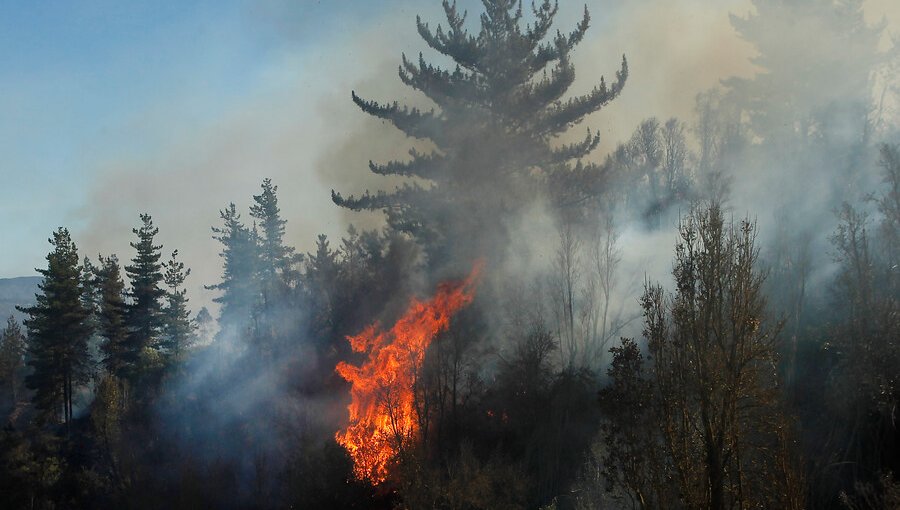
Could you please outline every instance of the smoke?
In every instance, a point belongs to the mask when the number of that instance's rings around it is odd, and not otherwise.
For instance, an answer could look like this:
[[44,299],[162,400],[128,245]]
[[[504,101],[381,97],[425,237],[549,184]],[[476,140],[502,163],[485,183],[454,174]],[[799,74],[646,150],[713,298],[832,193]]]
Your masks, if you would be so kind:
[[[128,260],[127,244],[140,211],[152,213],[166,251],[177,249],[191,272],[189,293],[194,309],[210,304],[215,294],[202,287],[220,280],[221,266],[209,228],[219,223],[218,211],[233,200],[243,212],[265,176],[277,183],[283,218],[288,219],[286,242],[302,253],[312,250],[318,232],[337,240],[351,223],[367,229],[384,225],[380,214],[350,213],[331,204],[329,191],[333,188],[348,194],[392,188],[401,182],[369,173],[366,163],[403,159],[409,149],[427,150],[427,144],[406,139],[393,127],[363,114],[350,100],[351,89],[370,99],[427,107],[424,96],[403,86],[395,75],[401,52],[413,57],[426,48],[415,32],[414,14],[436,23],[441,19],[438,1],[413,8],[412,2],[398,2],[395,9],[387,9],[346,27],[347,32],[325,35],[315,46],[289,44],[255,76],[252,88],[218,113],[188,123],[166,104],[156,105],[121,127],[127,136],[157,141],[151,151],[98,154],[92,163],[94,179],[75,234],[83,254],[114,253]],[[580,141],[587,126],[602,133],[602,145],[589,159],[599,164],[647,117],[676,117],[688,126],[688,147],[696,154],[700,146],[694,133],[696,96],[734,77],[752,80],[762,75],[753,60],[759,51],[736,32],[728,14],[752,12],[750,1],[645,0],[636,2],[595,2],[590,5],[594,25],[573,55],[577,77],[571,93],[583,93],[616,70],[622,54],[627,55],[631,74],[621,96],[568,133],[560,142]],[[256,466],[253,458],[231,448],[229,434],[244,434],[268,459],[283,455],[279,435],[267,430],[241,430],[242,424],[307,424],[312,430],[341,421],[342,409],[331,396],[301,396],[289,385],[326,369],[305,337],[267,362],[252,357],[245,337],[226,335],[194,357],[181,376],[170,383],[159,417],[176,434],[175,441],[197,455],[215,454],[237,461],[249,481]],[[765,262],[777,264],[779,243],[813,255],[817,270],[809,276],[810,294],[821,294],[830,279],[828,236],[835,224],[832,212],[842,201],[859,202],[878,185],[872,140],[854,145],[862,127],[840,110],[828,117],[827,138],[812,150],[816,158],[789,160],[759,140],[770,133],[755,133],[743,150],[721,167],[731,187],[726,204],[737,221],[746,216],[758,221]],[[690,206],[686,201],[660,215],[658,226],[649,227],[628,211],[615,208],[592,220],[610,235],[615,280],[603,300],[610,305],[605,342],[640,334],[638,299],[645,280],[669,284],[678,217]],[[537,197],[509,226],[509,244],[497,248],[500,266],[488,268],[485,295],[511,295],[507,282],[534,284],[549,290],[544,303],[547,323],[561,341],[567,334],[555,300],[565,224]],[[810,40],[801,53],[811,59],[839,53],[834,39],[823,39],[816,24],[810,22],[784,35],[783,45],[794,47]],[[580,243],[575,249],[579,304],[598,279],[591,270],[597,232],[579,231]],[[828,92],[851,90],[863,102],[872,100],[875,86],[860,88],[854,77],[829,72],[828,79],[839,82],[819,95],[802,96],[810,109],[827,109],[836,98]],[[869,0],[865,5],[867,22],[888,18],[888,32],[900,30],[900,4],[887,0]],[[581,10],[563,1],[558,26],[567,30]],[[500,350],[507,348],[501,326],[490,324]],[[500,307],[481,297],[475,302],[499,317]],[[802,234],[807,244],[783,236],[785,231]],[[273,27],[277,34],[290,33],[280,21]],[[699,164],[695,157],[687,163],[697,173]],[[727,96],[728,86],[723,101],[741,101],[741,97]],[[418,291],[429,280],[414,280]],[[477,2],[471,2],[470,13],[478,13]],[[599,301],[573,308],[596,307]]]
[[[369,173],[366,162],[402,158],[413,144],[392,127],[362,114],[348,98],[351,89],[378,100],[395,100],[414,105],[427,104],[421,95],[399,83],[395,73],[401,51],[414,57],[420,50],[433,57],[415,32],[414,15],[436,22],[441,20],[439,3],[397,2],[392,9],[374,10],[362,21],[346,10],[339,13],[343,30],[322,36],[313,46],[299,43],[298,30],[309,30],[308,18],[280,2],[268,2],[265,9],[253,10],[252,21],[287,41],[251,79],[252,86],[208,116],[187,117],[182,113],[202,87],[185,88],[184,97],[167,97],[125,121],[117,138],[148,140],[147,151],[108,150],[94,155],[84,165],[93,181],[85,204],[77,213],[75,235],[84,254],[115,253],[127,260],[130,231],[142,210],[153,214],[166,250],[178,248],[192,272],[189,293],[195,307],[210,305],[212,295],[202,287],[218,278],[217,243],[199,233],[218,223],[217,211],[233,200],[243,210],[262,177],[271,177],[279,185],[285,217],[289,220],[287,241],[303,252],[309,250],[317,232],[338,236],[350,222],[365,228],[381,225],[380,215],[348,213],[333,206],[328,198],[331,187],[353,194],[368,189],[392,189],[398,182]],[[751,77],[758,70],[750,61],[756,52],[730,25],[728,13],[743,14],[753,9],[747,0],[720,2],[642,0],[621,5],[613,2],[590,3],[593,27],[574,55],[577,77],[572,93],[585,92],[603,76],[611,77],[622,53],[628,57],[632,73],[624,92],[617,100],[570,131],[572,140],[582,138],[584,126],[601,131],[602,144],[592,157],[599,161],[647,117],[691,119],[695,95],[732,76]],[[865,4],[867,21],[889,20],[888,32],[897,32],[900,6],[888,0],[870,0]],[[557,26],[567,29],[580,14],[580,9],[563,2]],[[480,9],[477,2],[463,2],[473,20]],[[744,209],[750,212],[769,209],[754,199]],[[804,40],[817,40],[816,34],[803,34]]]

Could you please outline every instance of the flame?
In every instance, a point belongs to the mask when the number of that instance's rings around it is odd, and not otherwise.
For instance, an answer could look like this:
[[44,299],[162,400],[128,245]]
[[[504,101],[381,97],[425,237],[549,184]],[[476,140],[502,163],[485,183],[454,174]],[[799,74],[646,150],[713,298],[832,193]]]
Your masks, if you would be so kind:
[[440,283],[433,297],[426,301],[413,300],[404,314],[389,331],[381,331],[378,323],[370,325],[357,335],[347,338],[355,352],[368,353],[368,357],[359,367],[341,361],[336,367],[336,372],[351,384],[351,402],[348,408],[350,417],[348,428],[335,434],[335,438],[349,453],[354,462],[354,473],[360,479],[366,479],[375,484],[383,482],[388,476],[388,464],[395,459],[402,448],[409,444],[417,437],[419,430],[418,414],[415,408],[414,385],[427,348],[435,336],[448,328],[451,317],[474,299],[474,287],[483,264],[479,262],[465,280]]

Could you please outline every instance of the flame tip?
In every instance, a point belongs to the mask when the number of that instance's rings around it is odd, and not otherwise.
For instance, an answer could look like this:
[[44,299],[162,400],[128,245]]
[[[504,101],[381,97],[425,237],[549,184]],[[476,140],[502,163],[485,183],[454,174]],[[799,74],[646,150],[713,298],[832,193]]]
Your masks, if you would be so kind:
[[348,408],[350,422],[345,430],[336,432],[334,439],[348,451],[354,462],[354,473],[360,479],[365,479],[376,485],[384,482],[389,475],[388,466],[405,446],[417,436],[419,424],[414,404],[413,385],[428,346],[437,335],[449,328],[451,316],[471,303],[485,263],[484,258],[479,258],[474,264],[468,276],[461,280],[440,282],[435,293],[429,300],[411,299],[404,315],[387,331],[382,331],[377,321],[363,329],[358,335],[346,337],[355,352],[368,352],[368,358],[359,366],[340,361],[335,368],[339,375],[351,383],[351,402]]

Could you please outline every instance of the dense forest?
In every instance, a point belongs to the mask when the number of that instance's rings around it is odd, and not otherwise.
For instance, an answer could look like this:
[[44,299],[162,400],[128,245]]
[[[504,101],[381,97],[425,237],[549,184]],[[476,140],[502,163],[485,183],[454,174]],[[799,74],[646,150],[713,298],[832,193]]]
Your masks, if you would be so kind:
[[[52,232],[35,302],[18,307],[25,320],[9,317],[0,337],[0,507],[31,509],[95,508],[704,509],[900,509],[900,122],[900,45],[884,48],[885,25],[865,22],[862,0],[754,0],[751,14],[731,16],[731,25],[757,52],[758,75],[728,79],[698,95],[691,118],[645,118],[628,138],[598,157],[604,110],[643,78],[627,59],[596,63],[608,76],[593,85],[577,82],[573,54],[592,35],[593,10],[551,1],[482,0],[476,13],[443,1],[445,20],[414,19],[423,53],[401,56],[398,79],[432,105],[424,108],[352,91],[350,98],[361,111],[403,132],[412,148],[403,160],[369,162],[369,171],[404,184],[361,194],[332,190],[333,207],[384,219],[376,229],[349,228],[338,240],[320,234],[308,254],[286,243],[285,196],[271,178],[248,190],[249,211],[223,199],[219,223],[201,233],[220,247],[220,280],[202,283],[217,296],[210,307],[195,307],[185,285],[193,277],[175,246],[162,246],[151,214],[134,211],[133,241],[116,254],[84,254],[64,226]],[[582,13],[575,26],[557,27],[559,8]]]

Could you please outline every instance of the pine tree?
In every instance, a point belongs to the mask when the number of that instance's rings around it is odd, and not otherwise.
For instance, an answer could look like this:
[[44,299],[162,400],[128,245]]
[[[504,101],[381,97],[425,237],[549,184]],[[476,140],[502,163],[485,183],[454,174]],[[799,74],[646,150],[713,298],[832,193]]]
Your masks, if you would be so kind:
[[141,371],[142,367],[142,357],[146,354],[144,350],[157,348],[163,323],[161,299],[165,296],[165,291],[160,285],[163,281],[162,266],[160,262],[162,245],[154,245],[154,238],[158,233],[158,228],[154,227],[150,214],[140,214],[141,227],[132,230],[139,240],[130,244],[137,252],[132,260],[132,265],[126,266],[125,270],[131,283],[131,302],[127,309],[126,322],[129,332],[124,351],[126,361],[133,370]]
[[85,382],[89,372],[90,360],[87,343],[91,333],[88,324],[89,312],[83,305],[83,281],[76,247],[71,238],[67,229],[59,228],[48,241],[55,247],[47,256],[48,268],[37,270],[44,277],[34,306],[19,309],[30,317],[25,320],[29,338],[29,365],[32,371],[26,378],[26,385],[35,391],[33,401],[43,420],[53,422],[59,420],[61,411],[63,421],[68,425],[72,418],[73,394],[76,386]]
[[[869,26],[864,19],[863,0],[752,0],[754,12],[744,17],[732,15],[731,22],[737,32],[758,51],[753,63],[764,71],[750,78],[732,78],[725,81],[733,100],[746,111],[753,134],[769,143],[780,145],[787,153],[796,152],[796,144],[809,142],[814,137],[831,144],[848,135],[862,138],[868,136],[873,73],[884,60],[878,49],[885,24]],[[814,35],[817,44],[809,44],[809,38]]]
[[[591,113],[600,109],[620,94],[628,74],[625,58],[612,86],[602,82],[586,95],[562,99],[576,77],[569,55],[587,31],[590,19],[587,9],[572,33],[549,35],[558,6],[549,0],[532,6],[534,20],[524,27],[521,3],[513,0],[484,0],[479,35],[470,35],[465,27],[466,13],[459,13],[455,2],[443,1],[448,26],[433,29],[417,18],[418,33],[430,47],[456,63],[452,72],[427,63],[421,53],[417,62],[404,56],[399,71],[402,82],[426,95],[438,108],[429,111],[366,100],[352,93],[352,99],[364,112],[387,121],[411,137],[429,141],[436,149],[426,154],[410,149],[410,160],[369,165],[375,174],[418,178],[417,183],[404,185],[391,193],[382,192],[346,197],[332,191],[334,203],[353,210],[385,210],[390,225],[423,241],[432,259],[445,248],[481,256],[483,242],[504,242],[502,221],[530,200],[539,189],[553,189],[558,205],[571,205],[596,195],[600,181],[600,168],[579,162],[599,144],[599,135],[589,132],[582,142],[554,147],[552,142]],[[469,242],[463,232],[482,232]]]
[[278,320],[279,316],[291,302],[292,290],[297,284],[298,274],[294,267],[299,257],[294,254],[294,248],[285,245],[283,240],[286,222],[281,216],[276,193],[278,187],[273,185],[270,179],[264,179],[261,186],[263,192],[253,196],[254,203],[250,209],[250,216],[256,220],[255,229],[259,255],[258,274],[260,300],[255,311],[257,327],[256,346],[264,352],[271,353],[279,342],[283,342],[288,337],[284,321]]
[[83,289],[82,302],[85,308],[90,314],[88,322],[92,330],[92,333],[96,331],[97,325],[97,316],[99,309],[100,296],[95,276],[97,268],[91,261],[89,257],[85,256],[82,261],[81,272],[83,280],[82,285]]
[[293,260],[293,248],[285,245],[283,239],[287,221],[281,217],[277,196],[277,186],[273,185],[271,179],[265,178],[261,186],[262,190],[261,194],[253,196],[254,203],[250,209],[250,216],[256,220],[261,232],[259,236],[260,248],[260,259],[259,270],[264,294],[274,289],[277,284],[288,285],[292,283],[293,277],[291,268]]
[[219,290],[222,294],[213,300],[221,305],[219,321],[220,330],[216,338],[230,337],[255,336],[254,314],[260,300],[260,294],[258,277],[259,255],[255,234],[242,223],[235,204],[231,204],[219,214],[223,223],[222,227],[212,227],[213,238],[222,244],[222,250],[219,255],[223,260],[222,282],[205,288],[212,290]]
[[[865,171],[872,167],[874,131],[879,114],[876,100],[875,77],[884,64],[886,55],[878,50],[885,28],[885,23],[870,25],[865,20],[863,0],[753,0],[754,12],[744,17],[732,16],[733,27],[759,54],[751,61],[762,70],[751,78],[731,78],[723,82],[728,90],[728,98],[740,111],[752,143],[748,148],[749,162],[759,168],[750,167],[745,175],[749,177],[773,167],[781,170],[771,186],[778,190],[788,209],[802,215],[806,201],[815,200],[815,208],[836,209],[847,196],[864,192],[873,176]],[[826,193],[808,193],[809,182],[822,183]]]
[[103,356],[102,361],[108,373],[121,379],[125,377],[128,361],[126,354],[128,335],[128,330],[126,322],[127,306],[125,300],[125,287],[117,257],[113,255],[105,258],[100,256],[100,266],[95,269],[95,279],[99,294],[98,331],[105,341],[100,345]]
[[7,325],[0,335],[0,386],[7,386],[10,391],[10,396],[14,405],[17,401],[19,389],[24,367],[24,356],[27,348],[26,339],[21,327],[14,317],[10,316],[7,321]]
[[161,346],[170,363],[178,361],[186,348],[191,345],[196,327],[190,316],[190,311],[187,306],[187,291],[183,286],[186,279],[190,274],[190,269],[185,269],[184,263],[177,259],[178,251],[174,250],[170,259],[165,265],[164,281],[168,289],[166,296],[167,305],[163,312],[164,322]]
[[307,254],[305,268],[304,281],[309,302],[310,321],[312,325],[313,338],[326,339],[333,330],[334,322],[335,293],[338,288],[338,275],[339,271],[338,254],[330,248],[328,239],[323,233],[317,237],[316,250],[314,254]]
[[197,336],[197,343],[204,345],[208,345],[212,339],[213,336],[214,320],[207,307],[203,306],[196,314],[193,321],[196,326]]

